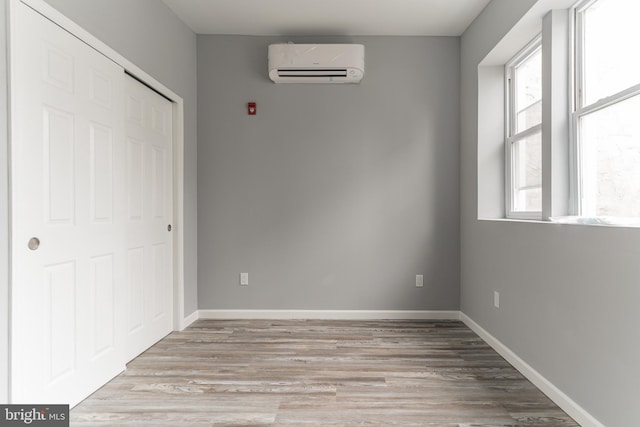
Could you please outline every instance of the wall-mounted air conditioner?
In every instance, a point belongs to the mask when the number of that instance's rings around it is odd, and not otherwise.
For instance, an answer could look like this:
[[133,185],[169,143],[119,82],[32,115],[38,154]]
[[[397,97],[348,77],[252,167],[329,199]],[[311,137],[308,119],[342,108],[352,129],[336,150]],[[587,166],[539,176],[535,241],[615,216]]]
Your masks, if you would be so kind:
[[357,44],[290,44],[273,44],[268,46],[268,55],[269,77],[276,83],[359,83],[364,75],[364,46]]

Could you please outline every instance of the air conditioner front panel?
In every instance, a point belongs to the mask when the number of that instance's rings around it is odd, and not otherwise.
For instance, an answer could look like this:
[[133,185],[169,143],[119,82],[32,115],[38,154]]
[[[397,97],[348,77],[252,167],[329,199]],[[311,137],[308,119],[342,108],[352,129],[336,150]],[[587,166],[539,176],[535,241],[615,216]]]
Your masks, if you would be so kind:
[[269,46],[268,54],[269,62],[269,76],[275,83],[359,83],[364,73],[364,45],[332,44],[301,45],[295,44],[275,44]]

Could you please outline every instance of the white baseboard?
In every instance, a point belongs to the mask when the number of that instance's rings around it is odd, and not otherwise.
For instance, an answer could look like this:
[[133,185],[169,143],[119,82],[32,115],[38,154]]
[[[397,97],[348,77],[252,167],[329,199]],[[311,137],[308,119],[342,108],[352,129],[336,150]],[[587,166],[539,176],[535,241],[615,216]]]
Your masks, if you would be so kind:
[[460,319],[471,329],[537,387],[556,404],[583,427],[603,427],[605,426],[559,389],[505,345],[479,325],[464,313],[460,312]]
[[194,322],[199,319],[199,312],[200,311],[196,310],[194,312],[184,318],[180,323],[180,330],[184,330],[186,328]]
[[198,319],[302,319],[350,320],[388,320],[392,319],[403,320],[459,320],[459,311],[447,311],[443,310],[425,311],[381,310],[199,310]]

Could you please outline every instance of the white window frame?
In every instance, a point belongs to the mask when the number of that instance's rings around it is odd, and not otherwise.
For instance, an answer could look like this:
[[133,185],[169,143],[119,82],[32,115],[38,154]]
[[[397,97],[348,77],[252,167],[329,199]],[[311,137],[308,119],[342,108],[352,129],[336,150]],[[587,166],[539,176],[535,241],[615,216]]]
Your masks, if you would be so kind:
[[581,149],[580,140],[580,119],[585,116],[621,102],[634,96],[640,95],[640,84],[629,87],[621,91],[587,105],[583,105],[583,96],[585,89],[584,38],[584,24],[583,13],[598,0],[583,0],[573,6],[571,12],[573,26],[572,31],[572,43],[574,63],[572,72],[573,84],[571,123],[571,137],[572,167],[570,180],[572,200],[571,205],[575,214],[581,216],[593,214],[585,206],[590,204],[595,205],[595,196],[588,191],[583,183],[583,170],[584,154]]
[[[506,217],[512,219],[542,220],[542,210],[536,211],[514,211],[514,204],[515,199],[514,190],[514,178],[513,144],[534,134],[542,132],[542,123],[518,133],[516,133],[517,118],[515,116],[515,110],[513,107],[515,103],[515,69],[523,62],[536,52],[542,49],[542,38],[540,33],[511,59],[505,66],[505,160],[505,203]],[[540,187],[542,192],[542,184]]]

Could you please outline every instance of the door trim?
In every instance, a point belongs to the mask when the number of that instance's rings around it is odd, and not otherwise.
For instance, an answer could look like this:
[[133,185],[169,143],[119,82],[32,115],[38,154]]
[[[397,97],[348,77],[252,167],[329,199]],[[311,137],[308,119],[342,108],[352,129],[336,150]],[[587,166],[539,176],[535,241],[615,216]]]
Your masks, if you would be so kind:
[[[184,102],[182,98],[137,66],[42,0],[9,0],[8,4],[9,26],[9,39],[16,24],[15,11],[19,3],[23,3],[59,26],[123,68],[150,87],[172,101],[173,125],[173,260],[173,330],[182,330],[188,323],[188,319],[184,319],[184,191],[183,187],[184,179]],[[9,64],[9,148],[13,142],[11,131],[11,113],[13,102],[11,98],[11,74],[13,65],[12,61],[11,42],[9,42],[8,60]],[[8,337],[11,344],[11,325]],[[9,223],[10,231],[12,226],[11,217]],[[10,182],[10,194],[13,189]],[[8,282],[11,291],[12,282]],[[13,253],[11,248],[8,253]]]

